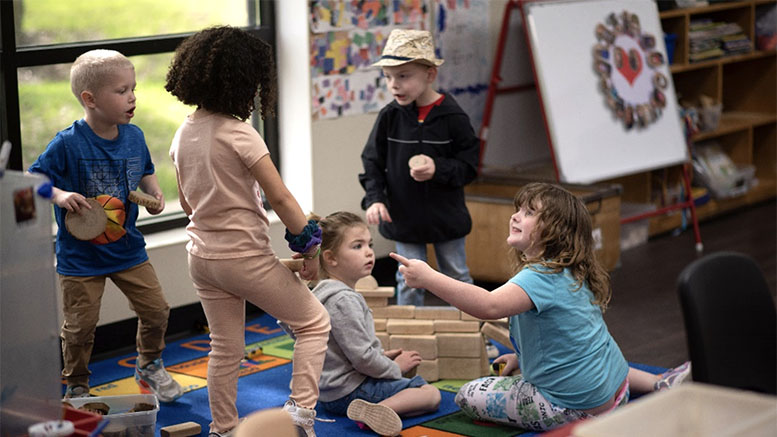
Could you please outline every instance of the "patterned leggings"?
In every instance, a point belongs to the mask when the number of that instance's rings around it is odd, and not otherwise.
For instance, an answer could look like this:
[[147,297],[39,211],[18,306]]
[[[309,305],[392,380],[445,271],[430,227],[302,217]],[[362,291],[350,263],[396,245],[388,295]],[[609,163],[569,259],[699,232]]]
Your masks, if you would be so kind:
[[[500,423],[533,431],[546,431],[576,420],[593,416],[580,410],[575,410],[556,406],[546,399],[531,383],[524,381],[521,376],[495,377],[491,376],[478,379],[465,384],[456,395],[455,402],[463,412],[474,419]],[[628,383],[616,398],[614,407],[624,405],[628,400],[629,394]]]

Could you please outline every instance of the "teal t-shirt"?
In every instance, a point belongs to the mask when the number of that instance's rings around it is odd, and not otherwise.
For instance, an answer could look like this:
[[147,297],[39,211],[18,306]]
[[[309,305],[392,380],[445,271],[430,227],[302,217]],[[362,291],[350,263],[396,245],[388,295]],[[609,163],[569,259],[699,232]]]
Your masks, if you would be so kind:
[[558,273],[540,273],[548,270],[538,266],[536,271],[526,266],[510,280],[525,290],[536,307],[529,311],[510,317],[510,328],[511,338],[519,353],[519,361],[524,379],[538,388],[541,394],[557,406],[580,410],[593,408],[604,404],[617,390],[628,374],[628,365],[616,343],[608,331],[599,306],[592,303],[593,296],[587,285],[575,290],[574,280],[568,270]]

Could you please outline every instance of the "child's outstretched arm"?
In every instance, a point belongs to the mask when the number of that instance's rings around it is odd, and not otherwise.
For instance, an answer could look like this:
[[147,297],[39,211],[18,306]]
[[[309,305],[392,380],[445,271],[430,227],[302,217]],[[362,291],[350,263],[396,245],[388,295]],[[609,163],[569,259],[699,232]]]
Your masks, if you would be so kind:
[[389,255],[402,265],[398,269],[403,275],[407,285],[414,288],[425,288],[447,302],[473,316],[483,319],[496,319],[522,313],[534,307],[533,302],[522,288],[514,283],[508,282],[491,292],[475,285],[456,280],[434,270],[423,261],[415,259],[408,259],[393,252]]
[[[307,219],[297,201],[285,185],[268,154],[264,156],[255,164],[250,169],[253,176],[258,181],[271,205],[283,223],[291,233],[296,235],[302,233],[307,223]],[[310,280],[317,278],[319,261],[310,257],[305,257],[302,270],[298,273],[303,279]],[[319,248],[315,246],[309,255],[314,255]]]

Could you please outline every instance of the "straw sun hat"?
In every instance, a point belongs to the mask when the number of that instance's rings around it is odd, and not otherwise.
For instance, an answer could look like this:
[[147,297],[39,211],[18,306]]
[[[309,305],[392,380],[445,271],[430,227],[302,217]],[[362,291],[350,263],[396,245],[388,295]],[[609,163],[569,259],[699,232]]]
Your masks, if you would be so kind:
[[434,51],[434,44],[431,32],[422,30],[393,29],[390,33],[379,61],[372,64],[373,67],[382,67],[397,66],[414,61],[430,66],[439,66],[443,64],[444,60],[436,58]]

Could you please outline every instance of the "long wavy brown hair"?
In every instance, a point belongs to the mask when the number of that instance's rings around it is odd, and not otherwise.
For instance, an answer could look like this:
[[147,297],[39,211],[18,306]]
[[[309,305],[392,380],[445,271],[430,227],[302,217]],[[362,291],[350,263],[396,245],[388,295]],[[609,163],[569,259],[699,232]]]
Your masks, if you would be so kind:
[[262,119],[273,115],[277,98],[276,77],[272,47],[261,39],[243,30],[229,26],[219,26],[205,29],[187,38],[178,46],[166,77],[165,89],[185,104],[192,105],[214,112],[230,115],[245,121],[257,106],[257,96],[260,103]]
[[[515,248],[511,249],[518,271],[526,267],[542,273],[558,273],[568,268],[575,280],[577,289],[586,284],[594,295],[593,304],[599,305],[602,311],[606,310],[612,294],[609,274],[595,256],[592,232],[592,223],[589,211],[581,200],[565,188],[549,183],[529,183],[519,189],[514,198],[514,205],[517,211],[522,208],[530,208],[538,213],[538,227],[534,230],[540,234],[533,237],[535,246],[541,248],[536,256],[530,257]],[[532,266],[541,266],[546,269],[538,269]]]

